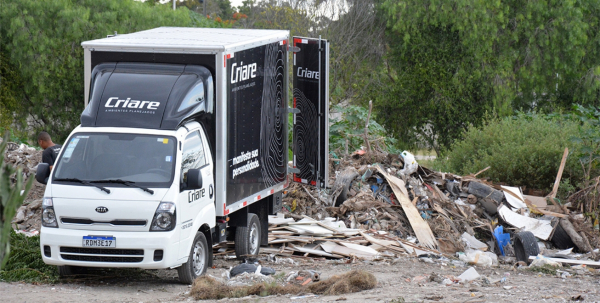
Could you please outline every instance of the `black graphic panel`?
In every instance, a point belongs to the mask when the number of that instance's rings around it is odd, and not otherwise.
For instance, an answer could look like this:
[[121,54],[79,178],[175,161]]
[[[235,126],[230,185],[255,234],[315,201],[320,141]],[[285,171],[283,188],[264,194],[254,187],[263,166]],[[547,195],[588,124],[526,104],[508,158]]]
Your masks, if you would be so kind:
[[277,42],[228,55],[227,59],[228,129],[227,198],[225,202],[229,205],[285,180],[286,172],[285,160],[286,150],[285,140],[286,132],[284,86],[286,46],[283,42]]
[[[294,181],[317,186],[318,181],[320,187],[325,187],[328,177],[328,92],[328,51],[328,42],[324,40],[293,37],[294,46],[299,48],[299,51],[294,53],[293,82],[294,87],[293,94],[294,107],[301,111],[294,116],[293,141],[294,167],[299,169],[300,173],[294,175]],[[321,48],[318,47],[321,40]]]

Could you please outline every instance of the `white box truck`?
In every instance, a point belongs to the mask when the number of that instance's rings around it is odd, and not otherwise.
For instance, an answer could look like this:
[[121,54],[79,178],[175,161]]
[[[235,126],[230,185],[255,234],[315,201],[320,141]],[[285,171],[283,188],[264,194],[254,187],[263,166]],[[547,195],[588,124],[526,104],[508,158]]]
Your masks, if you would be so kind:
[[45,263],[57,265],[61,275],[70,275],[85,267],[130,267],[150,269],[177,268],[182,283],[190,283],[212,265],[212,246],[228,239],[235,241],[235,254],[241,258],[258,254],[261,245],[267,245],[268,216],[281,209],[282,192],[287,183],[288,133],[288,31],[162,27],[145,31],[83,42],[85,66],[85,109],[81,115],[81,124],[69,135],[52,170],[45,164],[39,164],[36,179],[47,185],[44,198],[41,234],[41,253]]

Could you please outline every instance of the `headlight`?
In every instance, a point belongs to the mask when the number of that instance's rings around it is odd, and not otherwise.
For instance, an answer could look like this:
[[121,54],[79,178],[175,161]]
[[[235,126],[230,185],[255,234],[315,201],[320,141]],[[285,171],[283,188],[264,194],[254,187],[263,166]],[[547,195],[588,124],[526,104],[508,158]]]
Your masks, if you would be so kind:
[[168,231],[173,230],[176,224],[176,219],[175,204],[171,202],[161,202],[158,207],[153,217],[152,223],[150,227],[150,231]]
[[44,227],[48,227],[57,228],[58,226],[55,212],[53,208],[53,202],[52,198],[44,198],[43,201],[42,206],[43,210],[42,215],[42,224]]

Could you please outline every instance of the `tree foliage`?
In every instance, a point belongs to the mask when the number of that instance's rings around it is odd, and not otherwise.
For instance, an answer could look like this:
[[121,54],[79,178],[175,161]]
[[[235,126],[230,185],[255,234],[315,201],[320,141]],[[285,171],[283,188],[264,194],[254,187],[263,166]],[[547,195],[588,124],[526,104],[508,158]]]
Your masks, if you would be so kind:
[[[6,58],[13,67],[12,71],[23,79],[21,92],[11,93],[7,100],[3,92],[1,104],[11,103],[10,98],[18,98],[19,108],[13,116],[19,123],[26,120],[35,131],[44,130],[49,132],[60,142],[79,121],[80,114],[83,109],[83,50],[80,45],[82,41],[102,38],[114,32],[127,33],[163,26],[192,26],[200,22],[192,22],[189,10],[183,8],[173,11],[169,5],[149,5],[131,0],[106,0],[102,1],[82,0],[60,0],[50,1],[14,0],[3,3],[0,13],[0,30],[2,46]],[[20,85],[10,79],[3,77],[2,86],[14,87]],[[204,22],[203,26],[211,25]]]
[[406,142],[424,139],[438,151],[448,146],[471,124],[480,125],[484,111],[492,110],[501,115],[510,115],[514,109],[548,111],[568,107],[575,101],[587,104],[597,104],[600,91],[600,46],[599,23],[600,1],[568,1],[548,0],[526,1],[505,0],[483,1],[449,0],[384,0],[381,6],[382,12],[386,17],[390,50],[388,58],[391,68],[388,90],[379,95],[376,107],[387,125]]

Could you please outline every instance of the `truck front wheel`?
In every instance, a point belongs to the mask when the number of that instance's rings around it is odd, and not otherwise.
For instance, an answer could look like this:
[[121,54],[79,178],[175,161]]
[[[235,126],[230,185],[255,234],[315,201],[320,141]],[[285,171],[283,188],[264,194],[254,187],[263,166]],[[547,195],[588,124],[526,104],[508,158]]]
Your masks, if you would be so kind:
[[181,283],[186,284],[192,284],[195,279],[200,276],[206,273],[207,268],[209,261],[209,254],[207,242],[205,235],[201,232],[197,232],[191,247],[190,253],[187,262],[177,268],[179,279]]
[[245,257],[254,256],[258,255],[260,247],[261,239],[261,225],[257,215],[252,213],[248,213],[248,225],[244,227],[237,227],[235,234],[235,251],[237,259],[245,259]]
[[65,265],[63,266],[57,266],[59,277],[64,278],[76,275],[83,274],[87,273],[87,268],[83,267]]

